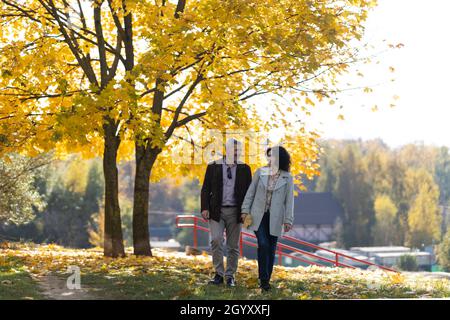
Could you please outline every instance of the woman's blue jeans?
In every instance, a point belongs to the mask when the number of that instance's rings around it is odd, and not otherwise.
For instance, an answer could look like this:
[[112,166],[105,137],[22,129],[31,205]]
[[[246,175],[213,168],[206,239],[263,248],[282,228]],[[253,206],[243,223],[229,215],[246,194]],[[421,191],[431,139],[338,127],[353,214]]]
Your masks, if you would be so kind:
[[264,215],[260,225],[257,231],[254,232],[257,238],[258,246],[257,251],[258,259],[258,263],[259,279],[262,281],[268,281],[270,280],[273,268],[278,237],[271,235],[269,231],[270,221],[270,213],[268,210]]

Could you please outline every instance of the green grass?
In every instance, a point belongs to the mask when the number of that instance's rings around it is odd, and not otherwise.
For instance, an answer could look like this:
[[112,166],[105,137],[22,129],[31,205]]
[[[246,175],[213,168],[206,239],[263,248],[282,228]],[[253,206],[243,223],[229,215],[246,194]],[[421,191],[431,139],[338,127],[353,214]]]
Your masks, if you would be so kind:
[[225,285],[211,285],[207,283],[209,279],[201,275],[196,283],[188,282],[192,280],[188,277],[178,276],[175,280],[171,274],[160,273],[156,275],[127,276],[119,275],[110,276],[102,274],[92,274],[82,275],[82,285],[96,288],[94,294],[107,299],[121,299],[142,300],[163,299],[161,300],[180,299],[186,300],[195,299],[205,300],[216,299],[224,300],[229,299],[278,299],[283,296],[277,288],[268,293],[262,293],[256,286],[252,288],[242,285],[238,283],[236,287],[230,288]]
[[38,286],[25,269],[18,259],[13,259],[9,258],[0,265],[0,300],[8,300],[27,299],[32,300],[39,299],[43,299],[43,295],[40,291]]

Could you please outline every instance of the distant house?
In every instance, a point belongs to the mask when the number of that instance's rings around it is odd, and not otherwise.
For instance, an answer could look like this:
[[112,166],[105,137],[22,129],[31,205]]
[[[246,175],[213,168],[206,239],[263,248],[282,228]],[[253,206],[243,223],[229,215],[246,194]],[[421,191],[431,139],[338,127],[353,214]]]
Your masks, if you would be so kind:
[[422,251],[414,251],[410,248],[401,246],[376,246],[372,247],[354,247],[350,248],[350,251],[357,254],[361,254],[366,256],[373,260],[377,264],[389,267],[396,266],[400,265],[400,260],[402,256],[406,255],[410,255],[416,258],[418,266],[420,270],[431,271],[431,268],[434,262],[433,256],[431,253]]
[[426,271],[431,271],[433,263],[433,258],[430,253],[421,251],[417,252],[402,253],[393,252],[389,253],[379,253],[375,254],[375,263],[386,266],[390,267],[399,265],[402,256],[409,255],[415,257],[419,270]]
[[390,253],[388,254],[394,253],[402,255],[403,254],[410,253],[411,249],[407,247],[399,246],[375,246],[371,247],[351,247],[349,251],[364,255],[368,257],[374,257],[378,254],[384,254]]
[[338,216],[342,219],[343,213],[343,209],[339,203],[330,192],[302,192],[294,199],[294,216],[295,216],[293,229],[290,233],[291,236],[299,238],[306,241],[317,243],[327,241],[335,240],[334,231]]

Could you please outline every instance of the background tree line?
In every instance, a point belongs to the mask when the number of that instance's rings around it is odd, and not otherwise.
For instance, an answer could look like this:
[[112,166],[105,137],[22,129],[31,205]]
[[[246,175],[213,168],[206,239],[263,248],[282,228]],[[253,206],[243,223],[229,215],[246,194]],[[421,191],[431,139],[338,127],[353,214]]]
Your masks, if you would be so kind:
[[447,147],[428,146],[423,144],[410,144],[395,148],[390,148],[380,140],[367,141],[355,140],[328,140],[322,142],[323,154],[320,161],[321,175],[309,184],[309,191],[332,192],[345,210],[337,237],[339,244],[343,247],[370,245],[405,245],[418,248],[441,242],[449,221],[443,221],[443,210],[449,205],[450,195],[450,155]]
[[[77,155],[73,155],[64,160],[52,160],[50,155],[34,158],[11,154],[7,160],[0,160],[0,175],[2,179],[0,185],[0,240],[16,240],[33,241],[39,243],[53,243],[76,248],[85,248],[95,246],[103,247],[103,232],[104,210],[102,205],[104,194],[104,179],[101,166],[101,159],[83,159]],[[166,179],[160,182],[151,184],[149,195],[149,207],[151,211],[181,212],[185,211],[198,212],[198,199],[199,189],[197,180],[182,179],[178,182]],[[134,169],[134,161],[125,161],[119,165],[120,171],[119,178],[120,182],[119,195],[122,208],[122,229],[126,246],[132,246],[133,175]],[[173,221],[156,221],[159,217],[149,216],[152,226],[173,225]]]

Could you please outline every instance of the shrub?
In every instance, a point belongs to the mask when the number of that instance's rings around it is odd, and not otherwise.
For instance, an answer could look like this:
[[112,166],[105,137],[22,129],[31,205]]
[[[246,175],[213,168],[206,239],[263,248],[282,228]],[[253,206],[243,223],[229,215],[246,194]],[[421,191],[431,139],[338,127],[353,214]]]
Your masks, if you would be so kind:
[[446,271],[449,272],[450,270],[450,229],[449,227],[441,243],[438,247],[437,253],[437,257],[439,265]]
[[418,270],[418,266],[416,257],[406,254],[407,255],[403,255],[400,257],[399,266],[400,269],[406,271],[416,271]]

